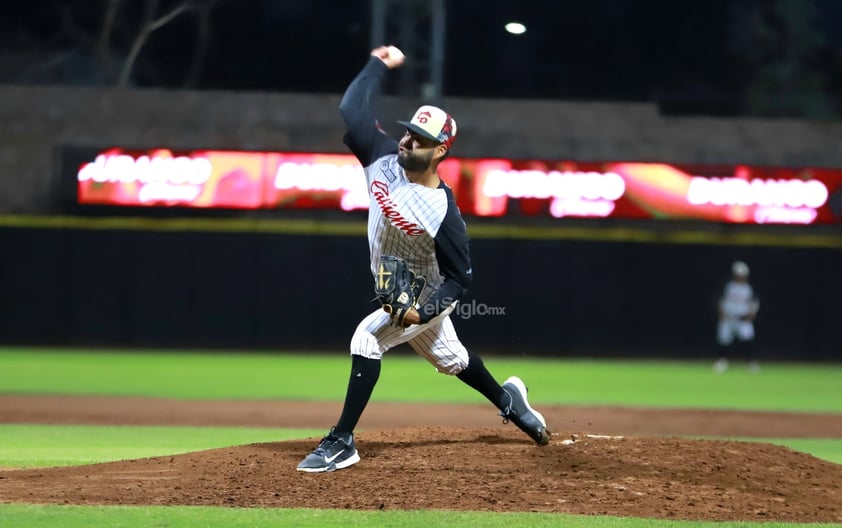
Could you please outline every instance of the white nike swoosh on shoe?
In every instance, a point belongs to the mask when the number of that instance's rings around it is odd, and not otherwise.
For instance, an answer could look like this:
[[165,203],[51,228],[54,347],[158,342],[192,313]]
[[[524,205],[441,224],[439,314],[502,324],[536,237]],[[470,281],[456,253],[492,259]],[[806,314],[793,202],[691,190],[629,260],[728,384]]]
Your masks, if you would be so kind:
[[325,459],[326,463],[330,463],[332,462],[343,453],[344,453],[345,450],[344,449],[342,450],[331,457],[325,457]]

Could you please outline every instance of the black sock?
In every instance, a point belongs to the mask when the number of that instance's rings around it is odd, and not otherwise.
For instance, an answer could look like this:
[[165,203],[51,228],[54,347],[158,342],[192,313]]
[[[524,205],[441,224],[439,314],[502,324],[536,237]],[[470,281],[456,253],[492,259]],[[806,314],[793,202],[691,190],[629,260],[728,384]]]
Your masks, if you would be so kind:
[[490,401],[500,410],[507,403],[503,401],[505,393],[501,386],[488,371],[480,357],[469,352],[469,362],[467,367],[456,376],[462,381],[485,396]]
[[334,434],[343,435],[353,433],[379,378],[381,367],[381,361],[367,358],[357,355],[352,355],[352,366],[342,413],[334,429]]

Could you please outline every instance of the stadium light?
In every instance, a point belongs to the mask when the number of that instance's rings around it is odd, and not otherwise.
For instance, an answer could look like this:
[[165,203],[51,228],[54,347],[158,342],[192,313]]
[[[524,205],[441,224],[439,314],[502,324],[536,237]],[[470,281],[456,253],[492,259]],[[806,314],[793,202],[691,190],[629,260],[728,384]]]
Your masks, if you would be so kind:
[[508,22],[505,26],[506,31],[511,34],[518,35],[522,34],[526,32],[526,27],[522,23],[516,22]]

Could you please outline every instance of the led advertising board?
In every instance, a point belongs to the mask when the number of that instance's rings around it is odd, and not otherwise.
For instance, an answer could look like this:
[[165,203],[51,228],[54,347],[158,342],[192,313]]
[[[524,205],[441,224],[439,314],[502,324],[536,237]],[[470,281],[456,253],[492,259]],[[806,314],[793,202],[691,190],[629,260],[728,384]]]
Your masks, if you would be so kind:
[[[717,222],[771,224],[825,224],[842,222],[842,169],[763,167],[739,165],[700,165],[612,161],[595,162],[452,157],[440,164],[438,174],[452,187],[462,213],[473,217],[538,216],[557,218],[689,219]],[[356,158],[350,154],[224,151],[209,150],[176,152],[166,149],[131,151],[116,148],[101,151],[74,169],[77,182],[77,202],[83,205],[240,209],[330,209],[350,211],[367,209],[370,200],[363,170]]]

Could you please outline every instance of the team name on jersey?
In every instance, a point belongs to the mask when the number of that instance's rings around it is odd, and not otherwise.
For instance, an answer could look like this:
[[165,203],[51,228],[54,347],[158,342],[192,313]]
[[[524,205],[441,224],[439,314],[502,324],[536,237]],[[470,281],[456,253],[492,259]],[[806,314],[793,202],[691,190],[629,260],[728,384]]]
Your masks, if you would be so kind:
[[396,227],[409,236],[417,236],[422,235],[425,231],[418,225],[409,221],[397,210],[396,206],[389,196],[388,184],[376,180],[371,183],[370,191],[385,217]]

